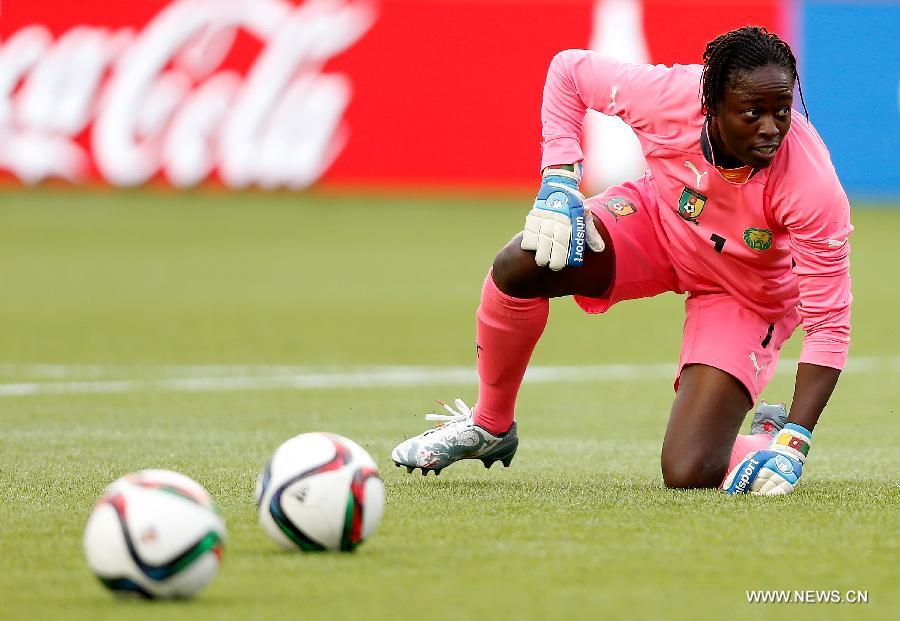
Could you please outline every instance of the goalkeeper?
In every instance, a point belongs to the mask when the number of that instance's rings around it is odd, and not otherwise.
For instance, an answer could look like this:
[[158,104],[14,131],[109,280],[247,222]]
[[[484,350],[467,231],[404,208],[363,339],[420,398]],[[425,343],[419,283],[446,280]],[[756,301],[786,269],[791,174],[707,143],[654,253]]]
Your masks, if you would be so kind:
[[[849,205],[821,139],[805,117],[792,108],[798,76],[793,52],[780,38],[760,27],[745,27],[724,34],[706,45],[703,65],[650,66],[620,62],[590,51],[572,50],[559,53],[550,65],[542,101],[542,184],[523,231],[499,252],[485,281],[477,314],[479,395],[473,411],[460,400],[441,425],[403,442],[391,454],[396,464],[434,472],[465,458],[510,464],[518,444],[514,407],[526,366],[548,319],[550,297],[572,296],[587,313],[602,313],[620,301],[654,296],[666,292],[686,293],[684,331],[672,407],[660,457],[664,482],[671,488],[723,487],[730,493],[776,494],[790,492],[797,483],[812,442],[812,432],[836,384],[846,359],[850,338]],[[579,140],[587,109],[622,118],[638,136],[650,169],[644,175],[585,200],[580,191],[582,152]],[[760,405],[749,435],[737,435],[743,420],[774,373],[780,349],[798,325],[806,331],[789,415],[783,406]]]

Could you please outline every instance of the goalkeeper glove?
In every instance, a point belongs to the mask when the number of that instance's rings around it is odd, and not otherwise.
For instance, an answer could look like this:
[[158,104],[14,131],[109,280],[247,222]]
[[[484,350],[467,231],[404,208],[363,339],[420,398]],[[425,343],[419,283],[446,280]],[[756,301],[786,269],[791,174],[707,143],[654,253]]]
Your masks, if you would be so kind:
[[731,472],[723,483],[723,489],[729,494],[749,493],[753,495],[776,495],[790,493],[797,484],[811,444],[811,432],[799,425],[789,422],[775,437],[768,448],[748,454]]
[[581,174],[581,163],[557,168],[548,167],[543,172],[542,184],[532,209],[526,218],[521,245],[522,250],[535,251],[535,261],[540,266],[548,266],[557,272],[567,266],[571,267],[583,265],[586,246],[596,252],[604,251],[604,243],[595,226],[591,212],[584,207],[584,197],[579,190]]

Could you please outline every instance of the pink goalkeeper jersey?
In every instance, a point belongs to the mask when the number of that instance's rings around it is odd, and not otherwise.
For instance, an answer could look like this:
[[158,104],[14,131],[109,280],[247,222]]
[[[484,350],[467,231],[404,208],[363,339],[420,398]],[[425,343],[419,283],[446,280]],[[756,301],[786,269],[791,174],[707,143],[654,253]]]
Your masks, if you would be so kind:
[[845,365],[850,339],[849,205],[822,140],[803,116],[793,110],[791,127],[770,166],[743,183],[728,182],[704,156],[700,145],[704,124],[699,91],[701,65],[652,66],[623,63],[590,51],[570,50],[558,54],[551,64],[544,89],[542,112],[543,142],[542,166],[580,162],[584,158],[579,141],[587,108],[622,118],[638,136],[652,176],[663,234],[668,240],[667,251],[683,289],[692,293],[728,292],[772,324],[798,306],[806,335],[800,361],[840,369]]

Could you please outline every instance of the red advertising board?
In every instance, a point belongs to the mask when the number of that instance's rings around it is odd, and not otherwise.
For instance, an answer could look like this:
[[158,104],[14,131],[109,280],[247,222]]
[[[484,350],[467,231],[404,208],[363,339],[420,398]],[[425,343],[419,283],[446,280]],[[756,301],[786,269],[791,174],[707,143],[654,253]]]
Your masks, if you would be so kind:
[[230,187],[301,188],[317,183],[369,185],[520,186],[532,184],[539,161],[541,90],[546,69],[555,52],[571,47],[590,48],[645,62],[698,62],[706,41],[738,24],[759,23],[790,37],[788,16],[776,0],[717,2],[706,0],[529,0],[303,0],[86,0],[78,4],[33,0],[3,4],[0,13],[0,176],[32,184],[50,178],[132,185],[157,180],[186,187],[214,179]]

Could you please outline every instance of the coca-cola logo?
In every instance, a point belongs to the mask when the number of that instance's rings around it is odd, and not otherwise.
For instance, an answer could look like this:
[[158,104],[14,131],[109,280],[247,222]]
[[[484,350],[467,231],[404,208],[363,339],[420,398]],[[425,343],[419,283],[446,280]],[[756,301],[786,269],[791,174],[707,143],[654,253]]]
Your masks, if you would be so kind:
[[[348,76],[322,70],[325,62],[355,44],[373,24],[377,13],[372,2],[364,0],[309,0],[298,4],[284,0],[175,0],[139,30],[76,26],[55,39],[41,24],[21,28],[0,42],[0,166],[30,184],[53,176],[76,182],[89,175],[92,163],[103,178],[116,185],[139,185],[160,173],[177,187],[197,184],[215,172],[230,187],[246,186],[304,188],[318,180],[342,149],[349,135],[343,119],[353,91]],[[247,71],[238,73],[225,62],[240,31],[258,39],[262,48]]]

